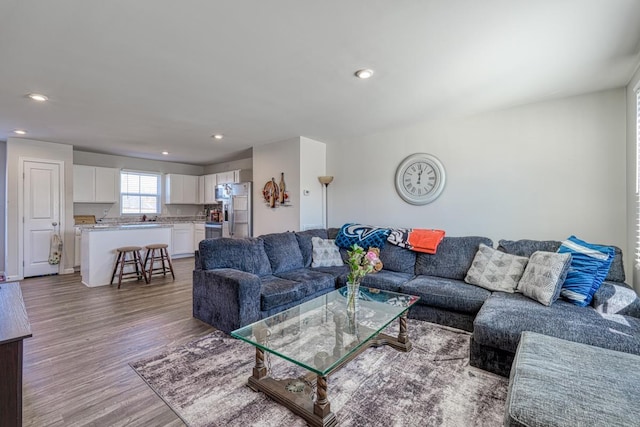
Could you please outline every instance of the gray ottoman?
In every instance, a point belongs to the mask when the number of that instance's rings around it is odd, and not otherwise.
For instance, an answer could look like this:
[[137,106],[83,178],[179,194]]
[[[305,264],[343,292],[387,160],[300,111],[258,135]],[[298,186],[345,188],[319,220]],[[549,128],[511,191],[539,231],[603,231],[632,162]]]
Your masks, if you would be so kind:
[[523,332],[517,350],[511,371],[508,395],[506,404],[504,426],[551,427],[566,426],[576,427],[587,426],[640,426],[640,356],[577,343],[531,332]]

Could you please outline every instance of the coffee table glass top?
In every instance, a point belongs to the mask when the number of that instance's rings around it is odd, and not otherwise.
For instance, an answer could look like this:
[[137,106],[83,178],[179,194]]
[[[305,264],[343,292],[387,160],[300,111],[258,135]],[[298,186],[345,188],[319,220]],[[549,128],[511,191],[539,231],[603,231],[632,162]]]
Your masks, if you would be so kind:
[[325,376],[361,347],[376,336],[417,301],[420,297],[364,287],[360,288],[357,313],[351,315],[347,313],[346,295],[347,291],[344,287],[264,319],[231,332],[232,336],[249,343],[263,350],[279,356],[321,376]]

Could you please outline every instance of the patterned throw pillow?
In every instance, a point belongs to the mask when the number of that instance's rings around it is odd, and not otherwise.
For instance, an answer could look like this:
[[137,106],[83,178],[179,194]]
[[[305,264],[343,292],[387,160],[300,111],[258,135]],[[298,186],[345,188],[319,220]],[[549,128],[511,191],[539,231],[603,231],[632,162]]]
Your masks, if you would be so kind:
[[343,262],[338,248],[335,244],[334,240],[330,239],[324,239],[317,237],[312,237],[312,267],[321,267],[342,266]]
[[517,290],[526,296],[535,300],[546,306],[550,306],[559,297],[561,288],[567,275],[568,270],[571,263],[571,255],[540,251],[536,251],[530,257],[523,275],[518,284]]
[[574,236],[570,236],[567,240],[564,241],[558,250],[558,253],[570,253],[572,257],[571,265],[561,291],[561,296],[576,305],[583,307],[590,304],[593,296],[604,280],[608,273],[615,255],[615,250],[611,247],[591,244],[581,240]]
[[504,253],[481,243],[465,278],[465,282],[479,286],[489,290],[513,293],[515,290],[527,264],[529,258]]
[[387,240],[387,239],[392,229],[350,223],[342,226],[336,237],[335,242],[339,247],[349,249],[355,244],[356,244],[365,249],[371,247],[382,248]]

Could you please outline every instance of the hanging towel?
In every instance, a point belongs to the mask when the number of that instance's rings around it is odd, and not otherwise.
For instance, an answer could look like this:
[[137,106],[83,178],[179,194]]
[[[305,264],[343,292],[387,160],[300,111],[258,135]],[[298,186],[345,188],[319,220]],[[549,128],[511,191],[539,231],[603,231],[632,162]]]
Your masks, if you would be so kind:
[[438,246],[444,237],[446,231],[433,229],[410,229],[393,229],[390,234],[387,240],[392,244],[421,253],[435,254]]
[[49,265],[55,265],[59,264],[62,254],[62,249],[63,245],[61,237],[58,233],[54,232],[51,237],[50,251],[48,261]]

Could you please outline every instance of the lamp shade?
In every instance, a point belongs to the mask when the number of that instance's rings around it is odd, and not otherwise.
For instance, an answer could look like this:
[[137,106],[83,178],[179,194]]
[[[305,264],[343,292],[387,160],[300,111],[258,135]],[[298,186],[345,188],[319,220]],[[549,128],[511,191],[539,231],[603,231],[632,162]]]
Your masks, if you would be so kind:
[[319,176],[318,179],[321,184],[327,185],[331,183],[333,181],[334,177],[332,176]]

